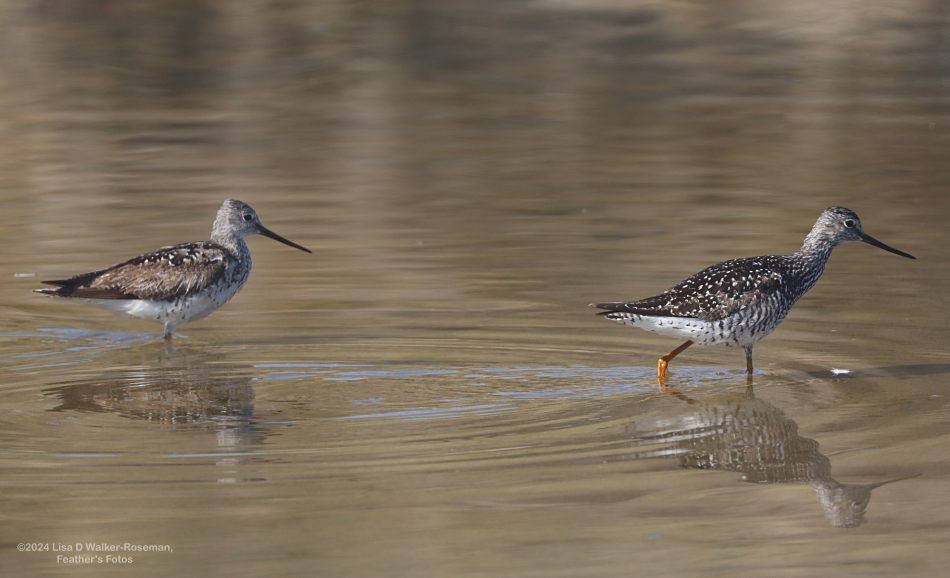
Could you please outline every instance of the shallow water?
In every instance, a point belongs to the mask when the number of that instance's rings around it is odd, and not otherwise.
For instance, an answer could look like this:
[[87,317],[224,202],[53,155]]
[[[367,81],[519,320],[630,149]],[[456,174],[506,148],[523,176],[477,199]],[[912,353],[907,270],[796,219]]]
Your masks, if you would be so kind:
[[[946,244],[950,82],[946,14],[931,3],[853,11],[845,3],[742,3],[725,6],[608,2],[463,2],[281,4],[198,2],[185,15],[161,4],[105,5],[86,11],[60,4],[0,8],[5,59],[0,59],[0,200],[0,374],[0,567],[5,575],[100,576],[115,564],[127,575],[286,576],[608,576],[633,575],[934,576],[950,563],[950,425]],[[833,203],[858,210],[869,234],[919,257],[912,262],[864,245],[837,248],[823,279],[755,353],[757,370],[749,384],[741,350],[693,347],[675,360],[667,392],[656,389],[655,360],[678,342],[601,321],[586,303],[649,296],[709,263],[733,256],[794,251],[822,208]],[[253,203],[267,227],[315,250],[311,256],[258,237],[250,240],[256,266],[247,286],[229,305],[164,344],[155,325],[30,294],[40,280],[92,270],[166,244],[206,238],[216,207],[228,195]],[[68,544],[166,544],[172,551],[120,553],[132,562],[57,562]],[[49,545],[50,551],[18,552],[20,543]]]

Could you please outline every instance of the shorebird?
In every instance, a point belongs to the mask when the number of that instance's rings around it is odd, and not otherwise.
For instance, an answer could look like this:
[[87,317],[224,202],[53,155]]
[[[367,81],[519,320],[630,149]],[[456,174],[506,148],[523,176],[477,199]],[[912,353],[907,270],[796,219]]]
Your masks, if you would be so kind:
[[740,346],[745,349],[747,372],[751,375],[753,371],[752,353],[754,345],[773,331],[787,315],[797,300],[813,287],[822,274],[833,248],[842,243],[861,241],[906,258],[915,259],[912,255],[889,246],[864,233],[858,215],[848,208],[834,206],[823,211],[799,250],[790,255],[770,255],[729,260],[715,264],[691,276],[659,295],[636,301],[590,304],[604,311],[598,314],[614,321],[665,335],[688,339],[684,343],[659,359],[657,366],[658,380],[665,380],[668,363],[692,344]]
[[63,280],[42,281],[57,288],[33,290],[46,295],[80,300],[111,310],[143,319],[159,321],[164,327],[164,337],[169,340],[176,326],[205,317],[229,301],[242,287],[249,277],[251,266],[251,255],[244,238],[249,235],[260,234],[308,253],[312,251],[275,233],[264,226],[251,206],[235,199],[226,199],[217,212],[209,241],[186,243],[165,247],[104,269],[82,274]]

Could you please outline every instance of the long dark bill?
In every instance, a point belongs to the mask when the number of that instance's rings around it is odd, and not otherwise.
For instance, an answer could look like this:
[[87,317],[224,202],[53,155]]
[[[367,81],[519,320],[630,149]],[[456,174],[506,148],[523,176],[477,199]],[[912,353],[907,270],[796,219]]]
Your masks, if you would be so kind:
[[312,253],[312,251],[273,232],[262,225],[258,224],[257,227],[258,233],[265,236],[287,245],[298,249],[308,253]]
[[915,259],[917,258],[907,253],[889,246],[862,232],[862,241],[892,253],[911,259]]
[[922,476],[921,472],[916,474],[910,475],[871,484],[867,486],[870,489],[875,489],[884,485],[918,477]]

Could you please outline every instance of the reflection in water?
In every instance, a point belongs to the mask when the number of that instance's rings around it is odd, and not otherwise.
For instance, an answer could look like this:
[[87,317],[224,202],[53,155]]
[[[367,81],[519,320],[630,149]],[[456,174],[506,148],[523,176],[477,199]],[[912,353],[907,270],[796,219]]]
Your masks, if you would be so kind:
[[635,453],[633,459],[677,456],[684,468],[740,472],[742,481],[754,483],[784,483],[805,482],[812,486],[830,523],[837,527],[857,527],[865,522],[864,515],[873,489],[908,477],[870,484],[842,484],[831,476],[831,461],[820,452],[818,441],[799,436],[797,423],[789,418],[779,409],[765,401],[755,398],[751,386],[742,394],[724,395],[701,401],[687,400],[687,410],[679,416],[660,418],[650,425],[634,424],[637,443],[643,445],[670,444],[665,448]]
[[60,397],[61,403],[52,411],[86,411],[107,412],[168,426],[177,431],[207,430],[215,434],[217,448],[228,452],[260,444],[264,436],[254,415],[254,394],[250,378],[234,374],[233,368],[223,367],[218,370],[204,361],[196,361],[186,355],[167,350],[160,363],[153,366],[143,365],[121,366],[98,376],[57,386],[46,390],[47,395]]

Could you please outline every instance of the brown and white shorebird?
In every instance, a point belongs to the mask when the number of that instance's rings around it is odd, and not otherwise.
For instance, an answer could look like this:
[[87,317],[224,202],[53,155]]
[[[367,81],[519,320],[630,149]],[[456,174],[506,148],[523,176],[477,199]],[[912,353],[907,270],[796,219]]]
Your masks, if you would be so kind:
[[308,253],[312,251],[277,234],[265,227],[252,207],[236,199],[226,199],[217,212],[209,241],[186,243],[165,247],[104,269],[82,274],[63,280],[42,281],[57,288],[35,289],[36,293],[78,300],[142,319],[158,321],[164,325],[164,337],[169,340],[175,328],[185,323],[203,318],[229,301],[242,287],[249,277],[252,261],[245,239],[248,235],[260,234]]
[[753,373],[752,354],[753,346],[773,331],[787,315],[793,306],[819,279],[834,247],[845,242],[861,241],[906,258],[915,259],[912,255],[886,245],[863,232],[860,220],[855,212],[843,207],[834,206],[824,210],[798,250],[790,255],[770,255],[728,260],[711,266],[691,276],[659,295],[636,301],[591,304],[603,311],[598,314],[610,320],[673,337],[686,338],[686,342],[658,360],[658,379],[664,380],[669,361],[693,344],[739,346],[745,349],[748,374]]

